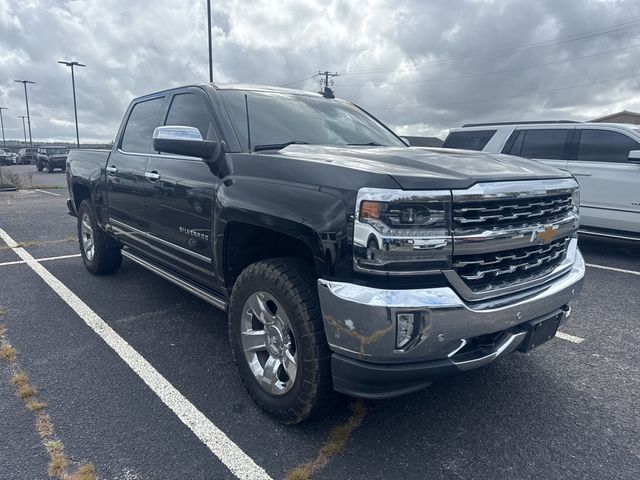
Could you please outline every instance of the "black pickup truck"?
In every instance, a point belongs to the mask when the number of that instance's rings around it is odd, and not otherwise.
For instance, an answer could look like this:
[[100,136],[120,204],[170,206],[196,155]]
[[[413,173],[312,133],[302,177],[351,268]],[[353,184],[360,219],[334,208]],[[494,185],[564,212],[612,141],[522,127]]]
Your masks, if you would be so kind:
[[308,92],[252,86],[219,86],[207,84],[163,91],[135,99],[128,108],[112,150],[72,150],[68,158],[69,212],[78,218],[79,247],[87,270],[98,275],[116,271],[124,256],[227,312],[231,347],[241,376],[256,403],[285,423],[297,423],[328,404],[332,390],[364,398],[388,398],[428,386],[435,377],[480,367],[516,350],[527,351],[552,337],[570,314],[570,302],[581,289],[585,268],[576,240],[579,208],[578,185],[568,173],[517,157],[457,150],[412,148],[367,112],[348,102]]

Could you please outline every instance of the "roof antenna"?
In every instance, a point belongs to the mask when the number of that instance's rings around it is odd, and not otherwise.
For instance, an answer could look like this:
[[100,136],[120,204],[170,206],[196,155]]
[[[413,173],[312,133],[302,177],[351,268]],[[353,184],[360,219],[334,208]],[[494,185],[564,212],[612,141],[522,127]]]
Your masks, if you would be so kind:
[[244,96],[245,100],[246,114],[247,131],[247,135],[248,149],[250,153],[252,150],[251,138],[250,123],[249,110],[248,101],[248,97],[246,92]]

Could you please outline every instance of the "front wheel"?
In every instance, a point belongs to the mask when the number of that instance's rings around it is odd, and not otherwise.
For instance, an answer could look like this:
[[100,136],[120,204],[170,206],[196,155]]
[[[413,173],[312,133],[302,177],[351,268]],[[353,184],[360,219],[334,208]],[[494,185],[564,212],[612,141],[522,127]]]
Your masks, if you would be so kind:
[[246,268],[237,279],[232,292],[229,313],[229,329],[231,346],[240,375],[249,393],[262,408],[285,424],[295,424],[318,412],[327,405],[331,394],[331,380],[329,351],[324,332],[315,279],[310,265],[299,259],[282,258],[257,262]]
[[78,209],[78,225],[77,225],[79,244],[82,258],[86,268],[93,274],[106,274],[116,272],[120,266],[122,259],[122,255],[119,247],[112,247],[108,246],[108,240],[106,234],[102,231],[98,225],[94,210],[89,200],[83,200]]
[[47,169],[48,173],[54,173],[54,168],[52,164],[50,163],[47,164]]

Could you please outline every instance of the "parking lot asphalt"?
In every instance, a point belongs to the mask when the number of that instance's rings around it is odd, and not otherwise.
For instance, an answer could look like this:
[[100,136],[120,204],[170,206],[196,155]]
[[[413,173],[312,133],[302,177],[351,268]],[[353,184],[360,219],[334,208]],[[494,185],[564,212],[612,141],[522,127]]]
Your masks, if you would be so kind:
[[[640,478],[640,350],[636,341],[640,334],[640,244],[583,237],[579,241],[589,267],[583,292],[573,305],[572,317],[560,330],[578,339],[573,341],[558,338],[527,354],[515,354],[485,368],[438,381],[426,390],[392,400],[363,402],[367,413],[342,450],[312,475],[317,479],[575,478],[630,479]],[[289,428],[276,423],[255,406],[244,390],[231,357],[223,313],[125,259],[118,274],[92,277],[83,267],[75,237],[75,219],[66,214],[64,189],[0,193],[0,227],[35,258],[66,257],[38,262],[92,310],[241,451],[273,479],[283,478],[289,470],[316,457],[333,428],[348,419],[350,399],[343,399],[327,417]],[[164,401],[30,266],[22,262],[14,250],[0,241],[0,305],[7,338],[17,351],[17,361],[47,404],[47,413],[72,465],[91,461],[100,479],[203,479],[236,478],[231,471]],[[16,396],[9,369],[0,361],[0,479],[47,478],[48,456],[35,429],[33,417]],[[64,182],[63,174],[47,174]],[[606,270],[604,266],[628,271]]]

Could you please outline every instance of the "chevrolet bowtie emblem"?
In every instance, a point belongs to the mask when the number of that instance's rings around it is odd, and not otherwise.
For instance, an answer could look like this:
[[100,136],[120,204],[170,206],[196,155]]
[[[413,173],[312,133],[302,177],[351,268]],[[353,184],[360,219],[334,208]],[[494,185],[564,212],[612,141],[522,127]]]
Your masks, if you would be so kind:
[[541,244],[546,244],[550,243],[553,239],[555,235],[556,231],[552,226],[550,226],[543,229],[538,230],[534,231],[534,235],[533,236],[532,241],[538,240]]

